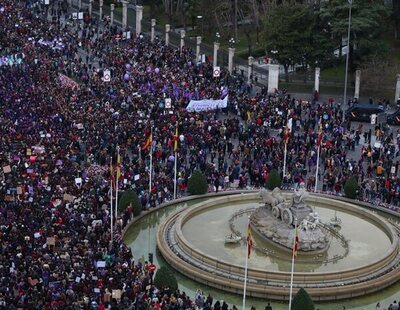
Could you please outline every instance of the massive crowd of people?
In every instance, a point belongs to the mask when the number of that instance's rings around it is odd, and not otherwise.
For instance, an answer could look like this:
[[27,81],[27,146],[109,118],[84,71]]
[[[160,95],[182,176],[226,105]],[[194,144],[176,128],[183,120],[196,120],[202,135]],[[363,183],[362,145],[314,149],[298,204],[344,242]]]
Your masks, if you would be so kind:
[[[269,94],[264,90],[254,94],[248,84],[223,72],[220,78],[213,78],[211,63],[196,63],[192,50],[167,47],[159,38],[153,43],[143,36],[124,41],[122,31],[112,26],[101,26],[64,19],[62,1],[52,3],[53,19],[34,1],[2,0],[0,4],[0,99],[0,162],[1,168],[0,203],[0,270],[2,274],[0,288],[0,309],[130,309],[183,309],[195,307],[197,298],[192,299],[183,292],[169,294],[148,286],[152,275],[140,264],[133,264],[131,250],[118,238],[124,221],[116,221],[115,238],[111,241],[109,201],[109,166],[117,163],[116,150],[120,149],[122,175],[119,182],[121,191],[131,187],[136,191],[144,207],[153,207],[173,198],[175,132],[178,127],[178,194],[183,195],[192,170],[199,169],[206,174],[211,190],[214,186],[226,189],[235,184],[241,188],[263,186],[272,168],[282,171],[285,128],[288,119],[293,118],[293,129],[287,145],[287,174],[284,178],[284,185],[293,186],[305,181],[309,190],[313,189],[316,164],[316,146],[319,119],[322,119],[324,137],[322,141],[320,179],[324,191],[341,195],[345,179],[355,175],[360,185],[359,199],[379,201],[394,209],[399,205],[400,184],[397,156],[400,135],[382,128],[373,133],[364,131],[362,126],[352,129],[341,125],[342,111],[333,100],[325,103],[299,100],[283,92]],[[221,98],[228,95],[230,105],[222,111],[188,113],[185,108],[190,99]],[[366,145],[357,159],[348,158],[347,153],[360,144]],[[149,152],[153,152],[153,181],[149,190]],[[205,310],[214,305],[212,297],[201,296]],[[103,71],[110,70],[112,80],[104,82]],[[371,146],[371,135],[376,135],[379,143]],[[220,309],[228,309],[227,304],[219,304]],[[166,99],[171,99],[171,107],[166,106]]]

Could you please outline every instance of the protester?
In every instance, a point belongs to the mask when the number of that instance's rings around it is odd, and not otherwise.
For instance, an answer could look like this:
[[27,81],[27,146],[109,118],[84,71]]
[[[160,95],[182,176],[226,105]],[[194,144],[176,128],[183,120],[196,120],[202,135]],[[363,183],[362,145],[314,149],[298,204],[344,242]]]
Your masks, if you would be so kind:
[[[53,1],[48,15],[35,1],[3,0],[0,4],[0,37],[2,41],[0,75],[1,120],[0,127],[1,200],[0,211],[1,264],[0,307],[7,309],[115,309],[119,307],[180,309],[204,305],[205,310],[211,308],[213,301],[211,295],[206,299],[202,292],[192,300],[183,292],[161,292],[151,284],[151,275],[144,264],[134,263],[132,251],[121,241],[121,231],[132,216],[116,218],[113,240],[110,229],[110,197],[109,166],[117,163],[116,149],[120,149],[122,174],[118,184],[121,191],[131,188],[136,191],[144,208],[153,207],[173,198],[174,180],[175,142],[178,142],[177,156],[178,194],[183,195],[192,170],[199,169],[205,173],[211,188],[226,190],[235,184],[241,188],[263,186],[271,169],[281,170],[285,140],[283,130],[289,118],[293,119],[293,129],[287,145],[288,150],[286,184],[293,187],[307,180],[311,191],[315,174],[318,122],[322,119],[324,137],[321,150],[321,171],[319,176],[327,191],[342,194],[344,181],[350,176],[356,176],[360,184],[360,199],[373,201],[378,199],[394,210],[399,204],[400,181],[397,177],[399,163],[394,159],[399,149],[399,137],[382,128],[379,134],[380,148],[367,146],[357,161],[346,158],[348,153],[364,134],[362,128],[354,131],[341,127],[342,112],[333,102],[319,103],[298,100],[283,92],[272,95],[264,93],[250,94],[248,85],[240,78],[234,79],[224,71],[220,78],[212,78],[212,65],[208,63],[196,64],[192,50],[167,47],[158,39],[152,44],[143,35],[126,41],[118,29],[87,18],[84,24],[63,19],[65,4],[61,1]],[[188,112],[185,108],[191,99],[219,99],[227,97],[230,105],[222,111]],[[103,81],[103,73],[108,68],[112,74],[110,82]],[[152,152],[152,181],[150,190],[149,185],[150,152]],[[220,308],[227,309],[227,303],[218,301]],[[171,107],[166,107],[166,99],[171,99]]]

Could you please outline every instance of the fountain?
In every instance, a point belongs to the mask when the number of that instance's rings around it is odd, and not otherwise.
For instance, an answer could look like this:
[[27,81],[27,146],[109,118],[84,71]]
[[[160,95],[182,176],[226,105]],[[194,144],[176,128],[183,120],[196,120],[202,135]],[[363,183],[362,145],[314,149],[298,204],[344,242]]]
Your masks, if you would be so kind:
[[[296,192],[268,191],[225,194],[176,211],[160,224],[156,237],[158,250],[169,265],[188,277],[209,286],[239,294],[243,291],[244,265],[248,216],[254,232],[254,250],[249,263],[247,288],[249,296],[283,300],[287,300],[294,226],[298,223],[300,246],[294,274],[294,288],[305,287],[316,301],[335,300],[364,295],[381,290],[398,281],[397,269],[400,265],[399,240],[395,226],[377,214],[348,202],[317,194],[308,194],[302,185]],[[331,225],[330,220],[334,212],[340,216],[341,222],[340,231]],[[231,235],[243,239],[238,243],[225,243],[226,237]]]

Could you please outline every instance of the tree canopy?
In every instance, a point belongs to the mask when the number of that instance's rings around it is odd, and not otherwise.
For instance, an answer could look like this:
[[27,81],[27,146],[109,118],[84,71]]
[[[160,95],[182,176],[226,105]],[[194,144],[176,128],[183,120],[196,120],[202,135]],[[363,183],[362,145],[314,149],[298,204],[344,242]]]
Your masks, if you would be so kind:
[[318,63],[324,61],[327,56],[333,53],[332,45],[328,37],[328,33],[317,13],[310,6],[297,3],[293,4],[288,3],[276,7],[271,13],[265,21],[264,35],[266,51],[270,55],[275,52],[274,58],[285,67],[286,73],[290,65],[299,64],[303,64],[305,68],[307,64],[314,66]]
[[[352,0],[352,9],[350,39],[350,65],[353,69],[366,59],[372,54],[377,53],[385,54],[386,48],[382,43],[381,36],[387,27],[384,21],[389,17],[390,9],[380,0],[360,1],[362,0]],[[336,47],[342,46],[342,37],[347,41],[347,36],[349,16],[349,2],[341,0],[330,0],[323,3],[320,12],[321,19],[325,21],[329,26],[329,30],[333,38],[337,42]]]

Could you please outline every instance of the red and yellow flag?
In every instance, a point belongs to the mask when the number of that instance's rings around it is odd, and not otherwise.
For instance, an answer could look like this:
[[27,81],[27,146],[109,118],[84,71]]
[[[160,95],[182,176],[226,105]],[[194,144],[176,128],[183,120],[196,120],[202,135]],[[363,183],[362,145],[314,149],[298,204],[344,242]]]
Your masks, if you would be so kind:
[[292,128],[292,124],[293,120],[291,117],[289,120],[288,118],[287,124],[285,129],[284,138],[286,144],[288,143],[290,135],[291,135]]
[[150,133],[150,134],[146,140],[143,146],[142,145],[142,150],[144,151],[148,149],[151,146],[152,142],[152,133]]
[[113,189],[115,180],[114,177],[114,169],[112,161],[112,158],[110,161],[109,173],[110,173],[111,186]]
[[178,138],[179,140],[178,131],[178,126],[177,126],[175,131],[174,140],[174,152],[177,152],[178,146]]
[[250,222],[248,225],[248,233],[247,240],[248,254],[248,258],[250,258],[252,248],[253,244],[252,237],[252,232]]
[[119,153],[118,151],[117,158],[117,165],[116,169],[117,173],[117,180],[119,180],[121,176],[121,158]]
[[295,236],[294,240],[293,253],[295,258],[297,258],[298,250],[299,239],[298,234],[298,228],[296,225],[295,232]]

